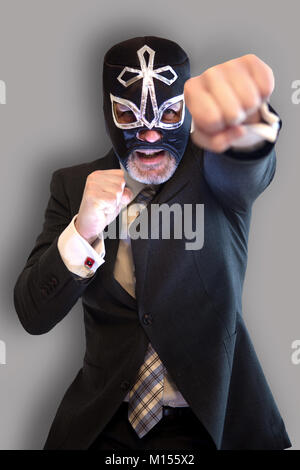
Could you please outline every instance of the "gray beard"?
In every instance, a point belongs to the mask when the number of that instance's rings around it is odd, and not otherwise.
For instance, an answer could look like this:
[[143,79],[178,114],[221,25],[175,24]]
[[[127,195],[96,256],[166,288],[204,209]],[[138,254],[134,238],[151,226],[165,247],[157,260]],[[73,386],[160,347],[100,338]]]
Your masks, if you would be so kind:
[[166,165],[155,175],[155,169],[147,171],[148,170],[141,170],[135,160],[133,153],[131,153],[128,158],[126,168],[130,176],[134,179],[142,183],[147,184],[161,184],[167,181],[174,173],[177,167],[176,159],[172,155],[168,154],[168,159]]

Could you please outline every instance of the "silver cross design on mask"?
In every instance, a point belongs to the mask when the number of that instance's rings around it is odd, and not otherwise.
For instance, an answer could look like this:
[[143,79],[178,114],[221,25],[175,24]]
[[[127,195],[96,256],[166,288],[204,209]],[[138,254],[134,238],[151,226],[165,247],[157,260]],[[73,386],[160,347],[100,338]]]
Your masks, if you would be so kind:
[[[139,80],[143,79],[142,86],[141,103],[139,113],[140,120],[150,129],[159,121],[159,111],[156,98],[154,83],[154,78],[155,78],[170,86],[178,77],[176,73],[170,65],[154,69],[154,61],[155,51],[145,44],[142,48],[137,51],[141,69],[137,69],[125,66],[117,78],[120,83],[125,87],[127,87]],[[150,94],[154,117],[150,123],[145,117],[146,105],[147,104],[148,94]],[[126,81],[122,79],[123,75],[127,72],[136,74],[135,76]],[[173,77],[169,79],[162,75],[163,72],[170,72]],[[149,56],[148,65],[145,56],[147,52]]]

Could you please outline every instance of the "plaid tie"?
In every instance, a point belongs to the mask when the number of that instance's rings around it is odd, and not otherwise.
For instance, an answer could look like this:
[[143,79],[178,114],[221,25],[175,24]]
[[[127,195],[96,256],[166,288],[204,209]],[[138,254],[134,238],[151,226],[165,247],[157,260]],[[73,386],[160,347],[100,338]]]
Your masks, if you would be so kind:
[[141,190],[138,194],[131,202],[128,207],[128,208],[135,205],[138,207],[134,208],[138,210],[134,213],[134,211],[130,210],[130,214],[127,213],[128,228],[129,228],[132,222],[154,197],[157,191],[153,185],[147,185],[146,187]]
[[[128,414],[128,418],[133,428],[141,439],[146,434],[159,422],[162,417],[162,407],[163,385],[165,372],[165,368],[159,358],[157,354],[149,342],[144,361],[140,368],[135,385],[131,389],[129,395]],[[149,185],[141,191],[132,203],[140,203],[146,206],[149,201],[154,197],[156,191],[153,186]]]
[[157,354],[150,343],[149,343],[144,362],[140,368],[136,383],[130,391],[129,398],[128,417],[130,422],[138,436],[141,438],[161,420],[162,416],[162,407],[163,385],[165,369]]

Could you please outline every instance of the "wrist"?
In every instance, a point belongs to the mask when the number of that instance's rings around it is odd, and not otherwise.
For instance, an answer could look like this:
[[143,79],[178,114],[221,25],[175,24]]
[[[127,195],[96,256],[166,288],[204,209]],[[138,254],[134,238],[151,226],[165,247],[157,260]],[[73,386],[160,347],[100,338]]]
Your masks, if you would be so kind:
[[78,228],[77,218],[77,216],[74,222],[74,225],[76,230],[81,237],[82,237],[91,245],[97,240],[98,236],[96,235],[90,235],[83,232],[79,226]]

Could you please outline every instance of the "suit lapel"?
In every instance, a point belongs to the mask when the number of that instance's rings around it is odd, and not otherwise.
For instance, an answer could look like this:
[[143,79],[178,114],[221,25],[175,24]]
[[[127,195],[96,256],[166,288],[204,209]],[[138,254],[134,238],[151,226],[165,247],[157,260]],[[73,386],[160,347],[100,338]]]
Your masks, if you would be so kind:
[[[131,240],[132,253],[135,267],[136,287],[136,299],[133,298],[115,279],[113,274],[115,262],[119,245],[118,233],[120,221],[120,215],[116,219],[117,234],[117,238],[105,238],[106,251],[105,262],[101,267],[102,274],[101,279],[109,290],[122,296],[122,299],[133,307],[136,306],[136,301],[139,303],[139,299],[143,298],[144,285],[146,281],[146,276],[151,239],[144,239],[140,238]],[[151,202],[151,204],[161,204],[166,203],[173,199],[177,200],[188,187],[195,167],[195,158],[200,158],[194,155],[195,151],[202,152],[198,149],[195,149],[194,145],[189,141],[187,148],[183,157],[174,174],[166,183],[162,184],[159,190]],[[112,150],[109,164],[109,168],[120,168],[119,161]],[[151,211],[148,211],[148,223],[150,228]]]
[[[173,176],[165,183],[162,186],[151,202],[151,204],[161,204],[166,203],[173,199],[177,199],[189,184],[191,177],[194,164],[193,144],[189,142],[185,153]],[[139,238],[131,241],[132,252],[135,266],[136,284],[136,296],[138,303],[143,297],[144,286],[146,281],[146,275],[149,256],[149,252],[151,243],[151,239],[145,239]],[[148,227],[150,228],[151,211],[149,209],[148,214]]]

